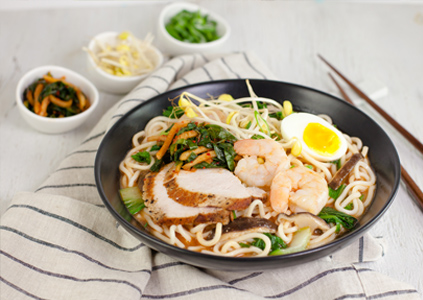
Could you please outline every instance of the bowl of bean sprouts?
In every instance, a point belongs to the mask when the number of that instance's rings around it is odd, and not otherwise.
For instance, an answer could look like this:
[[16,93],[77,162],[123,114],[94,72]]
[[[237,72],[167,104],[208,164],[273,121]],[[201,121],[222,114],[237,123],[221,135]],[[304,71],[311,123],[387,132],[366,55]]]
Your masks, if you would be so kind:
[[153,45],[154,36],[149,32],[144,39],[140,39],[128,31],[118,32],[114,32],[110,31],[101,33],[95,36],[90,42],[88,46],[83,48],[87,53],[88,72],[93,82],[99,89],[116,94],[124,94],[130,91],[152,72],[161,66],[163,62],[163,56],[160,50]]
[[[224,250],[195,245],[191,242],[186,245],[175,242],[175,238],[183,242],[190,237],[190,227],[195,231],[201,231],[200,239],[211,242],[217,234],[217,229],[208,233],[197,226],[187,227],[186,231],[176,231],[164,224],[164,230],[156,234],[153,227],[160,223],[160,218],[155,218],[151,199],[145,198],[147,220],[134,214],[122,200],[120,192],[123,186],[131,186],[131,180],[123,178],[122,167],[127,156],[140,137],[138,133],[148,129],[150,122],[167,111],[172,103],[179,101],[179,107],[185,107],[185,115],[193,120],[200,117],[186,111],[189,107],[198,113],[197,108],[183,103],[181,95],[191,95],[193,100],[191,104],[208,108],[207,101],[215,103],[218,96],[223,94],[233,96],[235,103],[243,103],[242,99],[251,95],[251,90],[244,80],[225,80],[197,84],[180,88],[167,92],[141,104],[127,113],[108,131],[98,150],[95,163],[95,176],[98,192],[108,210],[121,226],[149,247],[168,255],[178,260],[198,267],[236,271],[247,271],[273,269],[300,264],[330,255],[356,241],[380,219],[393,202],[399,186],[400,176],[400,166],[398,154],[391,140],[381,127],[362,111],[334,96],[308,87],[284,82],[264,80],[250,80],[249,85],[254,89],[254,93],[279,107],[288,99],[292,104],[293,111],[318,115],[330,116],[331,123],[348,136],[359,137],[360,142],[353,142],[361,151],[371,166],[370,176],[364,176],[363,181],[372,180],[371,199],[357,215],[353,228],[323,243],[297,251],[276,250],[269,254],[259,250],[255,240],[240,242],[236,240]],[[215,145],[215,151],[222,144],[228,144],[232,138],[213,125],[214,120],[210,119],[208,125],[193,122],[189,123],[195,130],[207,134],[206,130],[211,129],[225,137],[226,142],[218,141]],[[252,132],[270,140],[272,136],[265,137],[267,131],[259,125],[261,119],[251,125],[246,125]],[[152,184],[156,192],[153,179],[160,180],[158,172],[145,176],[146,184]],[[229,216],[232,223],[236,218],[245,220],[238,210]],[[216,163],[218,168],[219,160],[201,162],[201,169]],[[222,126],[230,130],[231,118],[223,118]],[[288,220],[298,213],[293,210],[284,219]],[[244,246],[255,251],[245,255]],[[153,144],[160,139],[155,137],[148,140]],[[260,114],[267,109],[254,107]],[[232,131],[233,135],[239,140],[238,132]],[[332,232],[338,231],[337,227],[331,225]],[[172,229],[175,237],[168,239],[166,235],[172,236]],[[235,248],[234,255],[226,255]],[[182,170],[191,163],[182,166],[181,172],[187,172]],[[166,170],[170,165],[166,165],[160,170]],[[293,145],[286,153],[293,152]],[[239,111],[248,107],[235,108]],[[181,123],[173,123],[176,128]],[[328,227],[324,221],[322,226]],[[152,148],[150,153],[155,153]],[[195,174],[192,181],[196,180]]]

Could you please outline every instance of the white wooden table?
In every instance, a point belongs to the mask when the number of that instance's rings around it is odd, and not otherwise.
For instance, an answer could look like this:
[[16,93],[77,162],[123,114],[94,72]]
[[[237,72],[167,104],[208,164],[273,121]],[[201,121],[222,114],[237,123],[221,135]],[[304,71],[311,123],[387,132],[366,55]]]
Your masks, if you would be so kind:
[[[327,74],[328,69],[317,57],[317,53],[322,54],[355,82],[378,80],[389,89],[388,96],[374,100],[422,142],[423,135],[423,3],[382,3],[311,1],[196,1],[201,5],[219,13],[227,19],[232,27],[232,35],[225,50],[229,51],[248,50],[255,52],[281,80],[313,87],[321,90],[338,94]],[[87,76],[84,53],[81,49],[97,33],[109,30],[130,30],[139,37],[156,30],[157,15],[166,3],[161,1],[129,3],[77,3],[54,4],[50,9],[45,3],[41,9],[26,9],[23,3],[16,5],[19,9],[10,10],[2,2],[0,15],[0,214],[5,211],[14,194],[19,191],[33,191],[56,168],[60,161],[80,143],[106,110],[119,100],[120,96],[101,92],[101,102],[92,119],[76,130],[62,135],[48,135],[37,132],[28,126],[19,115],[15,102],[15,87],[20,77],[31,68],[42,65],[55,64],[69,68]],[[423,294],[423,213],[401,187],[393,204],[386,214],[370,231],[375,236],[384,236],[388,249],[384,258],[367,266],[386,275],[411,284]],[[423,188],[423,157],[415,150],[392,128],[365,104],[360,107],[377,120],[392,138],[399,151],[402,163],[419,186]]]

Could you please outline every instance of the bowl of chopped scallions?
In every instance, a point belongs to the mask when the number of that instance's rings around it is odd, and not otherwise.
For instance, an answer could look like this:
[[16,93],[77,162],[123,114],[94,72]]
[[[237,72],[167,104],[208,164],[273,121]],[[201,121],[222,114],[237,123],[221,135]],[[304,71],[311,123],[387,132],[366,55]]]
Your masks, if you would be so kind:
[[230,26],[222,17],[195,4],[182,2],[176,2],[165,7],[162,11],[159,17],[158,33],[159,41],[165,53],[172,55],[178,55],[192,53],[207,53],[218,52],[227,40],[230,34]]

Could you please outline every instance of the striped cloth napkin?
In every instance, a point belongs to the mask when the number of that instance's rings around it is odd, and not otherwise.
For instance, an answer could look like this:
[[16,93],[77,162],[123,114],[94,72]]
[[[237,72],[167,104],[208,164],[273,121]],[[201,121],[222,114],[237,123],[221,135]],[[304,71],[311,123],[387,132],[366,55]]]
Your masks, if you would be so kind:
[[202,269],[179,262],[165,255],[151,250],[118,226],[103,204],[97,193],[93,171],[94,161],[97,149],[107,130],[126,112],[143,101],[171,89],[193,83],[232,78],[255,78],[276,79],[266,67],[251,53],[237,53],[223,56],[215,55],[186,55],[171,59],[107,112],[78,148],[69,153],[51,176],[34,193],[22,192],[15,196],[11,205],[2,217],[0,230],[1,236],[0,294],[2,299],[196,299],[334,299],[419,299],[418,291],[406,284],[393,280],[366,267],[365,262],[377,260],[383,256],[383,240],[366,235],[354,244],[326,258],[297,266],[262,272],[251,272],[239,273]]

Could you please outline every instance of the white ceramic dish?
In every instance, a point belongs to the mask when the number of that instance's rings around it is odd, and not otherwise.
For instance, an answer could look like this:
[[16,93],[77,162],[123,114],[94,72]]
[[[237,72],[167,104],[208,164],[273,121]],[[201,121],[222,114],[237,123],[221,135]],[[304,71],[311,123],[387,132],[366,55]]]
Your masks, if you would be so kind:
[[[138,76],[129,76],[121,77],[110,74],[99,68],[91,56],[87,52],[88,68],[88,72],[92,81],[99,89],[110,93],[119,94],[124,94],[130,91],[139,83],[152,72]],[[106,44],[114,44],[116,37],[120,33],[116,32],[104,32],[94,37],[90,42],[87,48],[95,53],[100,50],[96,42],[96,40]],[[153,71],[161,66],[163,62],[163,54],[155,47],[151,45],[150,50],[147,54],[153,61],[155,65],[155,69]]]
[[[76,128],[85,122],[97,107],[99,100],[99,95],[95,86],[86,78],[71,70],[57,66],[48,65],[35,68],[26,73],[20,80],[17,85],[16,92],[16,101],[20,114],[27,123],[40,132],[51,134],[56,134],[66,132]],[[28,86],[49,72],[56,78],[65,76],[67,81],[80,88],[82,92],[86,95],[90,102],[90,107],[86,110],[76,115],[63,118],[51,118],[39,116],[28,109],[23,103],[23,95],[24,91]]]
[[[217,14],[192,3],[180,2],[175,2],[165,7],[160,13],[158,21],[158,38],[160,43],[163,48],[163,52],[172,56],[192,53],[216,53],[222,50],[223,46],[228,39],[231,31],[229,24],[221,17]],[[179,41],[170,35],[167,31],[165,27],[172,17],[184,9],[188,11],[196,11],[200,10],[201,14],[205,14],[209,16],[209,19],[217,22],[217,32],[220,38],[211,42],[198,44]]]

